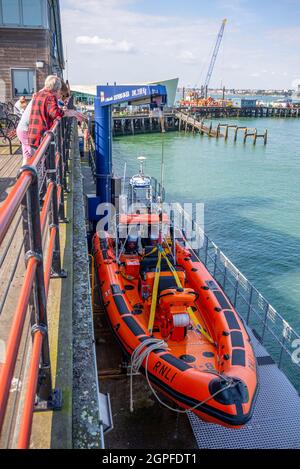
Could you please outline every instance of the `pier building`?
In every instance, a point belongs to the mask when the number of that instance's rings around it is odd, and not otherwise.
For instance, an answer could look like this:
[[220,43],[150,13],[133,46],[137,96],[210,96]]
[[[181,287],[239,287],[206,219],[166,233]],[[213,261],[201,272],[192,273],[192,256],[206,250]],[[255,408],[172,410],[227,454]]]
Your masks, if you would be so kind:
[[56,74],[61,77],[64,69],[64,59],[61,29],[60,6],[59,0],[0,0],[0,7],[0,102],[15,100],[24,95],[29,98],[37,90],[43,87],[46,76],[50,74]]

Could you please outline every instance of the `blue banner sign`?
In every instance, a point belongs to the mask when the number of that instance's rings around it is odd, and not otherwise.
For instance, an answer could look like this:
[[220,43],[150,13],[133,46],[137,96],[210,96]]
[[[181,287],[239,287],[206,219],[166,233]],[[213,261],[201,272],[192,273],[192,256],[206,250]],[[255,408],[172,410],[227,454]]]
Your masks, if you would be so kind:
[[165,86],[161,85],[118,85],[114,86],[97,86],[97,96],[100,100],[100,106],[105,106],[109,105],[118,104],[124,102],[140,100],[150,98],[160,97],[165,98],[161,101],[165,102],[167,94]]

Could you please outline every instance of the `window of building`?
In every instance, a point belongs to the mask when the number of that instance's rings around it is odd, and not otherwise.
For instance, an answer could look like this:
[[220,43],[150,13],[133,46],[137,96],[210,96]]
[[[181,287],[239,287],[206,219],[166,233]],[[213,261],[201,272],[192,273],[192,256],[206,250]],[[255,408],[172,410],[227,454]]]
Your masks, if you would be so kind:
[[42,26],[43,24],[43,18],[42,5],[40,0],[22,0],[23,18],[23,24],[26,26]]
[[19,0],[2,0],[2,7],[3,23],[6,24],[10,25],[8,24],[16,25],[20,23],[20,21]]
[[0,24],[4,26],[31,27],[48,27],[48,9],[47,11],[48,4],[47,0],[0,0]]
[[31,96],[36,90],[35,77],[35,70],[28,70],[24,69],[22,70],[12,70],[13,93],[15,97],[23,96],[23,95],[27,96]]

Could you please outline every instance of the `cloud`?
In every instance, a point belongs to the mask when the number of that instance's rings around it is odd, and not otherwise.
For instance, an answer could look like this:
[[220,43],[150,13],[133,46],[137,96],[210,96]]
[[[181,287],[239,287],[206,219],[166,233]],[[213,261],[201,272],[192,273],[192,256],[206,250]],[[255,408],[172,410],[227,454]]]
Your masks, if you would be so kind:
[[182,50],[177,56],[178,60],[183,63],[186,64],[195,64],[196,61],[197,63],[197,59],[195,55],[192,51],[188,50]]
[[[284,30],[277,31],[275,41],[275,29],[271,29],[272,21],[264,23],[255,9],[247,0],[212,0],[211,8],[192,12],[182,15],[176,8],[178,0],[174,0],[174,9],[156,8],[158,0],[154,1],[151,8],[149,3],[144,10],[142,0],[61,0],[63,40],[68,47],[68,57],[69,77],[71,81],[84,84],[106,82],[119,82],[132,83],[154,81],[160,78],[180,77],[181,84],[202,82],[207,72],[213,48],[223,15],[229,16],[222,43],[211,80],[211,86],[218,86],[221,80],[228,87],[249,87],[253,86],[286,88],[291,80],[299,75],[299,68],[294,67],[300,60],[299,47],[288,47],[285,41],[289,41],[289,30],[294,33],[293,41],[298,42],[298,27],[288,25],[283,17],[282,23]],[[229,14],[219,7],[227,3]],[[260,77],[251,76],[252,72],[260,72]],[[259,18],[252,29],[255,15]],[[282,71],[286,71],[288,76],[284,77]],[[277,75],[271,75],[272,69]]]
[[87,45],[97,45],[102,49],[107,51],[118,52],[131,53],[135,52],[135,48],[132,44],[125,40],[119,41],[115,41],[110,38],[101,38],[97,35],[93,36],[88,36],[82,35],[84,36],[76,36],[76,44]]
[[[159,10],[154,9],[152,14],[134,10],[128,6],[130,0],[113,0],[113,3],[101,0],[61,0],[63,39],[68,44],[69,66],[68,74],[71,81],[88,85],[89,79],[96,83],[100,78],[105,82],[109,81],[137,82],[154,81],[160,78],[180,77],[183,82],[196,80],[207,53],[215,39],[219,24],[215,19],[200,17],[193,17],[185,19],[172,10],[169,15],[162,15]],[[193,75],[191,77],[191,64],[195,64]],[[93,66],[92,74],[85,73]],[[113,58],[118,51],[118,62]],[[91,58],[94,51],[94,60]],[[196,68],[198,63],[199,72]]]
[[266,33],[267,38],[277,44],[281,46],[287,46],[287,48],[292,47],[290,46],[295,46],[300,47],[300,27],[289,26],[285,28],[279,28],[269,29]]

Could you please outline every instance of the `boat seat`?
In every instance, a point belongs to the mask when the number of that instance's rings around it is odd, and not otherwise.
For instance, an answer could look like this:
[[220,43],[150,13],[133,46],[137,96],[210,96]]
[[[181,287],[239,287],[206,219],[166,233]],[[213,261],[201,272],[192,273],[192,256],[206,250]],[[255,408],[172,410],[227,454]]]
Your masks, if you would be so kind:
[[[174,289],[176,290],[177,289],[177,285],[175,279],[173,275],[170,271],[165,271],[167,272],[161,272],[159,280],[158,291],[158,296],[164,290]],[[147,272],[144,279],[147,285],[148,284],[149,285],[151,292],[152,290],[154,281],[155,273],[156,272]],[[178,276],[180,280],[180,281],[184,286],[185,280],[185,273],[182,271],[178,271]]]
[[171,275],[166,275],[160,276],[159,280],[158,291],[158,295],[160,295],[162,291],[172,289],[176,289],[177,287],[175,279],[172,273],[169,274]]
[[[158,259],[157,257],[146,257],[141,260],[140,265],[140,274],[143,280],[145,277],[146,273],[151,272],[155,272]],[[161,259],[161,271],[170,271],[166,260],[165,259]]]
[[[155,247],[151,246],[146,246],[145,249],[145,255],[140,262],[140,274],[143,280],[145,280],[145,276],[147,272],[155,272],[156,267],[158,259],[158,249],[155,250]],[[161,261],[161,271],[169,271],[169,269],[166,260],[162,258]],[[171,256],[168,256],[168,258],[172,264],[173,264]]]

